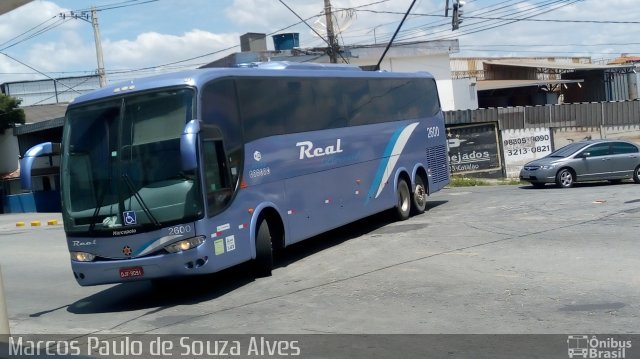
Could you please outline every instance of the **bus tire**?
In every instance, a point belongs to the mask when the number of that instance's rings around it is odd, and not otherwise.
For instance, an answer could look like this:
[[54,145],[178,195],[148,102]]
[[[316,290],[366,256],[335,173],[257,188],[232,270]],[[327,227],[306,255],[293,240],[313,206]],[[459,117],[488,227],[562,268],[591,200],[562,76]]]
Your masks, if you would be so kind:
[[256,232],[255,244],[256,252],[256,257],[253,264],[253,268],[254,274],[258,277],[266,277],[271,276],[273,265],[273,249],[270,231],[267,221],[263,219],[260,223]]
[[397,219],[401,221],[408,219],[410,215],[411,209],[411,195],[408,184],[405,179],[401,178],[398,180],[397,191],[397,201],[395,209]]
[[411,209],[411,213],[414,215],[422,214],[426,210],[427,198],[428,196],[427,191],[423,177],[420,175],[416,175],[415,180],[415,189],[412,195]]

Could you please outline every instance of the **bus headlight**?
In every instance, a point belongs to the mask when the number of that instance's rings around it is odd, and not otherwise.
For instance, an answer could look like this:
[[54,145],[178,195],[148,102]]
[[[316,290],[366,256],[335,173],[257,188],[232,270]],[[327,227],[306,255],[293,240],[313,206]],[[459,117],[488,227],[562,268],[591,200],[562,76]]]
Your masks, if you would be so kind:
[[196,247],[200,245],[204,242],[205,238],[203,237],[194,237],[177,242],[165,247],[165,250],[171,253],[176,253],[188,250]]
[[95,259],[95,255],[89,253],[83,252],[70,252],[71,260],[81,262],[90,262],[94,260]]

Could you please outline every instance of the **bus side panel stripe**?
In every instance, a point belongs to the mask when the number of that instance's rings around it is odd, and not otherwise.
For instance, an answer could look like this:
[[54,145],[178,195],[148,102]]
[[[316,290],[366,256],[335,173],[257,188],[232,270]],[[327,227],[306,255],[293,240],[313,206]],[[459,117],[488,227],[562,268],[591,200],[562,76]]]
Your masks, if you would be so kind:
[[417,122],[397,130],[394,134],[387,145],[384,153],[384,157],[377,171],[376,175],[369,192],[368,199],[373,197],[376,198],[380,195],[395,166],[411,135],[419,123]]

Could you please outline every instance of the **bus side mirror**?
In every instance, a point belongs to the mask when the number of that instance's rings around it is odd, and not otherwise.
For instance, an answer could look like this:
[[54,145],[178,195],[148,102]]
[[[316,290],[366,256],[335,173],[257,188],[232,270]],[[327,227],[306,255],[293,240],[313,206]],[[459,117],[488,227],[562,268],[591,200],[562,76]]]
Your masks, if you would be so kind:
[[200,130],[200,124],[198,120],[190,120],[185,126],[180,138],[180,147],[182,167],[182,171],[189,171],[194,170],[198,167],[197,154],[197,137]]

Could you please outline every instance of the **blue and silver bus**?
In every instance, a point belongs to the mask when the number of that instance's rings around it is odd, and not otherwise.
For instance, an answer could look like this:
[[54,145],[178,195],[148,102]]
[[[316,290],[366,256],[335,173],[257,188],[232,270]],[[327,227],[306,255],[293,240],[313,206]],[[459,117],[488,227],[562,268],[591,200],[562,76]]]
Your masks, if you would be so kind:
[[250,260],[257,276],[270,276],[273,263],[273,251],[386,209],[402,220],[425,211],[428,196],[448,184],[449,178],[445,128],[434,78],[426,73],[369,72],[345,65],[270,63],[250,68],[199,69],[157,76],[107,87],[79,97],[69,105],[64,125],[61,171],[62,212],[74,277],[81,286],[212,273]]

